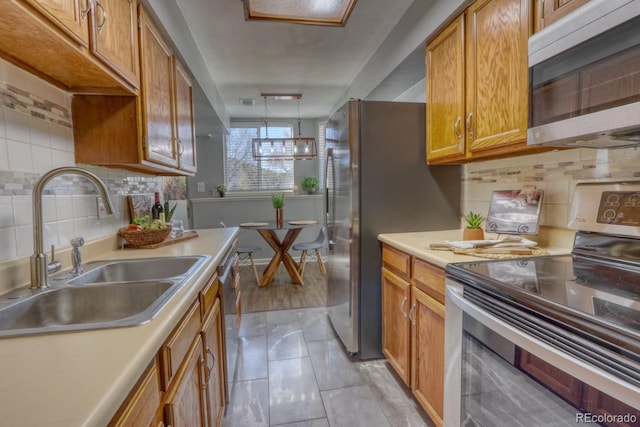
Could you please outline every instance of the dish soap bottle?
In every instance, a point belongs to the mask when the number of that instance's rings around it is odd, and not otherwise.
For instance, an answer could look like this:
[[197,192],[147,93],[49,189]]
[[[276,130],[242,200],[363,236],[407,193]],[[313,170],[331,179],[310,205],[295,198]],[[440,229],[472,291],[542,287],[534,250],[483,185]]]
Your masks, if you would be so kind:
[[155,198],[155,202],[151,209],[152,219],[158,219],[162,221],[163,222],[165,222],[164,216],[164,210],[162,205],[160,202],[159,192],[155,192],[154,196]]

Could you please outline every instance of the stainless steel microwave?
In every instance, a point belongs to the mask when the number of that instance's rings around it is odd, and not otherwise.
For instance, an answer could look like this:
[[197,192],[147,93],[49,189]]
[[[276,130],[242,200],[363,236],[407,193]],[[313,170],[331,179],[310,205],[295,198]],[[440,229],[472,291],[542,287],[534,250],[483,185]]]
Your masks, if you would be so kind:
[[528,145],[575,146],[597,148],[610,148],[640,145],[640,0],[591,0],[583,6],[546,28],[530,37],[528,45],[529,53],[529,112]]

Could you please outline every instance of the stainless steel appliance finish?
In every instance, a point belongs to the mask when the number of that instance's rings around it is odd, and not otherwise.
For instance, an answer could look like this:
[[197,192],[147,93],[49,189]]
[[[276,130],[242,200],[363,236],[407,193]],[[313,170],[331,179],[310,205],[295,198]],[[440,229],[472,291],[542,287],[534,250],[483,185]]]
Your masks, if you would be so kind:
[[[222,286],[221,304],[223,308],[224,316],[222,320],[222,324],[225,331],[225,337],[224,348],[226,355],[227,379],[234,382],[239,348],[238,340],[239,322],[237,314],[234,285],[234,279],[233,270],[236,259],[236,249],[233,245],[223,257],[217,268],[221,288]],[[230,395],[227,392],[227,403]]]
[[377,237],[380,233],[420,231],[459,228],[460,172],[459,166],[425,166],[425,105],[421,103],[401,103],[351,100],[330,118],[326,128],[327,158],[326,169],[326,223],[329,248],[328,261],[328,298],[329,316],[335,330],[349,352],[363,359],[381,357],[381,251]]
[[[618,401],[618,410],[635,424],[640,421],[640,242],[636,234],[636,222],[640,219],[640,183],[614,183],[577,184],[572,211],[573,221],[580,225],[571,255],[565,255],[451,264],[447,266],[445,353],[445,425],[453,427],[472,420],[478,425],[510,425],[514,418],[528,426],[545,426],[557,421],[575,423],[587,414],[599,411],[599,400],[588,393],[605,394]],[[573,400],[547,385],[542,388],[525,374],[524,362],[517,356],[524,351],[543,361],[560,374],[568,374],[585,385],[584,396]],[[488,350],[483,338],[466,330],[463,320],[474,323],[514,346],[515,361],[507,363]],[[503,388],[521,390],[510,394],[486,384],[496,377]],[[499,400],[506,410],[502,412],[484,408]],[[600,231],[612,225],[618,234],[605,234]],[[477,366],[479,359],[493,361]],[[485,375],[473,377],[473,373],[479,370]],[[613,208],[615,215],[603,214]]]
[[557,22],[530,37],[528,46],[529,50],[530,97],[528,143],[533,145],[576,146],[596,148],[613,148],[640,144],[640,75],[640,33],[636,30],[640,25],[640,0],[592,0]]

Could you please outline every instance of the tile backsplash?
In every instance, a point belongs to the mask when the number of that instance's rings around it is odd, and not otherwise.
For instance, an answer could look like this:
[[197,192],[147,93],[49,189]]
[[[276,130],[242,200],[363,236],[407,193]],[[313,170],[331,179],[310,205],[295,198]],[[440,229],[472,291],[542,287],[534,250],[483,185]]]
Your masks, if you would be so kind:
[[[32,189],[39,176],[46,171],[63,166],[75,166],[71,110],[72,95],[0,59],[0,179],[0,261],[31,255],[33,250]],[[161,178],[136,174],[126,171],[78,165],[98,175],[107,185],[116,213],[105,219],[97,219],[97,191],[92,183],[79,176],[65,175],[52,180],[45,188],[43,200],[44,242],[45,248],[67,246],[71,238],[78,236],[91,240],[115,233],[117,229],[129,221],[124,195],[136,193],[146,193],[161,190]]]
[[580,182],[586,182],[628,180],[640,180],[640,152],[638,148],[600,150],[579,148],[560,150],[526,156],[466,164],[463,169],[462,192],[462,216],[471,210],[487,216],[491,195],[494,190],[520,189],[524,186],[534,186],[544,191],[540,223],[545,226],[567,228],[569,214],[575,185]]

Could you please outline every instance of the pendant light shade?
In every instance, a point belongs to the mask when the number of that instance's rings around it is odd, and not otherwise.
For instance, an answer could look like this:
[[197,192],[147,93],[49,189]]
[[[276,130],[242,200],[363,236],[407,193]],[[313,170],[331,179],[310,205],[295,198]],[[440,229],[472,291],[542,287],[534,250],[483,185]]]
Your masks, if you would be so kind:
[[[265,106],[265,115],[264,119],[265,127],[265,138],[252,138],[252,154],[255,159],[268,160],[311,160],[317,157],[317,148],[316,139],[312,137],[301,137],[300,101],[301,95],[281,95],[273,94],[263,95]],[[268,131],[268,113],[267,102],[268,98],[275,99],[295,99],[298,103],[298,136],[294,138],[269,138]]]

